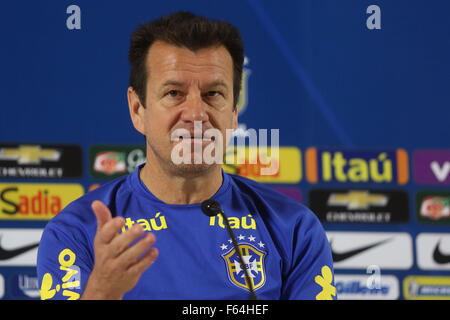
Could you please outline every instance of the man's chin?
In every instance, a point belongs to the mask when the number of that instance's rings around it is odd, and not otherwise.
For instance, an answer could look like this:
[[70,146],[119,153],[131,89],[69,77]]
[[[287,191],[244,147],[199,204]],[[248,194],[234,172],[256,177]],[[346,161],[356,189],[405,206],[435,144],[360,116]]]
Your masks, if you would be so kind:
[[173,164],[172,168],[175,170],[175,174],[180,176],[193,178],[196,177],[201,176],[210,172],[216,168],[218,164],[208,164],[204,163],[198,164],[186,164],[183,163],[179,164]]

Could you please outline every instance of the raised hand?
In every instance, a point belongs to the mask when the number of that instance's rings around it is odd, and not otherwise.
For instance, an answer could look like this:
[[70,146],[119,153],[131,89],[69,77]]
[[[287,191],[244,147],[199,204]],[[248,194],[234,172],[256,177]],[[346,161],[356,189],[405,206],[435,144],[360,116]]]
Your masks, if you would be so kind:
[[94,240],[95,262],[94,266],[81,299],[122,299],[123,295],[134,287],[138,281],[142,273],[153,263],[158,256],[158,250],[150,247],[155,243],[155,237],[153,233],[148,233],[131,246],[131,244],[141,236],[144,231],[140,224],[134,224],[132,227],[120,234],[119,232],[125,224],[123,217],[118,217],[112,218],[111,212],[105,204],[97,200],[92,203],[92,207],[97,219],[97,232]]

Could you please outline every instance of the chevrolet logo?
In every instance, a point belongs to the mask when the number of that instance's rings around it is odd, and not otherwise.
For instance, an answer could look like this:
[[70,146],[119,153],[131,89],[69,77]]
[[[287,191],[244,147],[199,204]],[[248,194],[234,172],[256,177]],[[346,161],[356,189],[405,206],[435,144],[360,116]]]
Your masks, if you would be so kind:
[[382,194],[371,194],[367,191],[350,191],[345,194],[330,194],[328,201],[328,205],[335,206],[346,206],[348,210],[363,209],[367,209],[371,206],[385,206],[388,201],[388,197]]
[[18,162],[18,164],[40,164],[41,160],[52,161],[59,161],[61,154],[61,152],[53,149],[43,149],[39,146],[27,145],[22,145],[17,148],[4,148],[0,149],[0,160],[14,160]]

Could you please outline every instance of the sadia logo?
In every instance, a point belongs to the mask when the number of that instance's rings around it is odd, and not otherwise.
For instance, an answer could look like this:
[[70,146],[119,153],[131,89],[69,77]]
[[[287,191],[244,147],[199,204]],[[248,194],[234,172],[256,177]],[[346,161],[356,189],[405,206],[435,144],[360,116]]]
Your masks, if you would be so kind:
[[424,184],[431,184],[450,185],[450,150],[418,150],[413,153],[413,167],[414,177],[416,182]]
[[10,184],[0,183],[0,219],[13,220],[49,220],[62,210],[67,205],[84,194],[83,186],[76,184]]
[[406,184],[409,180],[408,156],[406,151],[402,149],[398,149],[394,151],[369,151],[347,150],[339,150],[319,149],[312,147],[307,149],[306,154],[306,174],[308,182],[312,183],[316,183],[320,182],[325,183],[329,182],[346,183],[376,183],[391,184],[396,183],[402,185]]
[[[224,171],[231,174],[236,174],[263,183],[298,183],[301,179],[301,153],[299,149],[295,147],[279,147],[277,156],[272,156],[270,148],[246,147],[237,146],[233,148],[228,148],[224,157],[225,158],[223,166]],[[274,172],[271,174],[265,174],[264,171],[266,169]],[[276,168],[275,171],[270,169]]]

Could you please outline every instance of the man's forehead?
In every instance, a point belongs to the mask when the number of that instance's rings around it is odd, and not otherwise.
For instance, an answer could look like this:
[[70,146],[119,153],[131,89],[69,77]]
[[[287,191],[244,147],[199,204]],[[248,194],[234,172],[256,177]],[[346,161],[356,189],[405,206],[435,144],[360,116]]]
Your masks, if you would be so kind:
[[175,76],[184,72],[199,73],[203,72],[216,74],[215,78],[219,78],[223,77],[227,78],[232,75],[233,69],[233,65],[231,56],[228,51],[224,46],[213,46],[193,51],[185,47],[181,47],[161,41],[156,41],[150,48],[147,57],[146,69],[152,73],[156,73],[159,75]]

